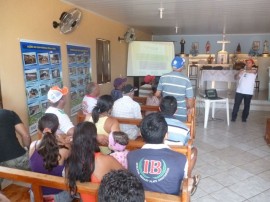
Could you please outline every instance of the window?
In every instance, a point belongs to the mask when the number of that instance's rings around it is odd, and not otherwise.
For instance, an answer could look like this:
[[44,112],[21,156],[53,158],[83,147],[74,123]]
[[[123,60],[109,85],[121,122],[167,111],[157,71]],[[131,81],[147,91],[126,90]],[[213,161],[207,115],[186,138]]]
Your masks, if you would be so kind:
[[110,41],[103,39],[97,39],[96,42],[96,46],[97,54],[96,52],[97,58],[97,63],[96,61],[97,67],[97,83],[100,84],[104,83],[111,82],[111,71],[110,52]]

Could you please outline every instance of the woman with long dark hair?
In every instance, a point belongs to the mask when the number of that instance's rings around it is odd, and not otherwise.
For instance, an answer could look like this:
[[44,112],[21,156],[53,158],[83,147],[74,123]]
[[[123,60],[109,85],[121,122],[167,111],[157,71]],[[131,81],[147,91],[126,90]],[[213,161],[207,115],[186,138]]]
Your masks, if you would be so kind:
[[100,96],[95,107],[93,108],[92,112],[93,113],[86,116],[85,121],[93,122],[96,126],[98,135],[97,138],[98,143],[103,146],[100,147],[101,151],[103,154],[107,154],[111,153],[111,149],[110,151],[107,146],[108,144],[108,137],[110,132],[116,131],[120,131],[118,120],[110,116],[111,111],[114,103],[112,96],[108,95],[103,95],[101,96]]
[[[77,125],[74,132],[72,145],[71,146],[71,153],[67,161],[66,170],[66,175],[71,195],[76,196],[77,192],[76,181],[85,182],[89,182],[100,183],[104,175],[113,170],[124,169],[112,156],[101,154],[97,141],[97,131],[96,127],[93,123],[89,122],[82,122]],[[96,197],[86,194],[81,194],[81,198],[85,201],[95,201]]]
[[[58,141],[56,136],[56,132],[59,126],[59,122],[57,117],[55,114],[47,113],[38,121],[38,128],[42,135],[42,139],[32,142],[30,146],[29,152],[30,164],[31,170],[35,172],[58,176],[62,176],[64,169],[65,165],[65,161],[68,157],[70,152],[69,148]],[[71,201],[70,194],[66,191],[61,190],[52,188],[42,187],[44,201],[54,200],[56,202]],[[31,191],[31,201],[34,202],[34,197]]]

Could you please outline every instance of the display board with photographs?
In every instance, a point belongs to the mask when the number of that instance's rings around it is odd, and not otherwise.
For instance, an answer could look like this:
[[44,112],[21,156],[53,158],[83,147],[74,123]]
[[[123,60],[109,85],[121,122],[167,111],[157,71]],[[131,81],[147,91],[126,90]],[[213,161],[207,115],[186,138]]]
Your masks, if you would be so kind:
[[71,107],[71,116],[76,115],[77,112],[81,109],[81,105],[83,98],[85,94],[86,85],[91,81],[91,67],[90,48],[88,47],[78,45],[74,45],[68,44],[67,47],[69,74],[70,87]]
[[27,100],[27,104],[29,120],[29,131],[32,136],[37,130],[37,124],[38,120],[45,112],[48,106],[47,93],[49,91],[50,87],[56,85],[60,87],[64,86],[63,85],[62,78],[62,70],[61,53],[60,46],[55,44],[46,43],[29,41],[21,40],[20,42],[22,57],[26,94]]

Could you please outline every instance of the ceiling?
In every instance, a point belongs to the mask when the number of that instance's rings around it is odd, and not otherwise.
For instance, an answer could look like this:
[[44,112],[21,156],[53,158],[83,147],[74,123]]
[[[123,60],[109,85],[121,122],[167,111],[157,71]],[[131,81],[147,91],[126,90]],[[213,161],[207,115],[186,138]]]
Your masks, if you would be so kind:
[[[241,34],[264,33],[270,33],[270,0],[61,0],[64,2],[73,4],[74,6],[88,10],[97,14],[122,23],[134,28],[144,31],[153,35],[206,35],[226,33],[227,34]],[[164,8],[162,18],[161,20],[159,8]],[[177,32],[175,27],[178,27]]]

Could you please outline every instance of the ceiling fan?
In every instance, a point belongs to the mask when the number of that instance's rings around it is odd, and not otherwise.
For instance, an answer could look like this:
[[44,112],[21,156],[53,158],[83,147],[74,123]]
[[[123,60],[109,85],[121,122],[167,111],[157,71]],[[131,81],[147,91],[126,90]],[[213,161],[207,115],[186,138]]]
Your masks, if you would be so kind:
[[53,21],[53,26],[55,29],[59,27],[61,33],[66,34],[72,32],[78,25],[81,19],[82,13],[79,9],[75,8],[65,12],[63,12],[59,18],[60,22]]
[[127,43],[131,42],[137,39],[136,38],[136,37],[134,28],[129,28],[126,33],[125,33],[123,38],[119,37],[118,36],[118,40],[119,42],[124,41]]

